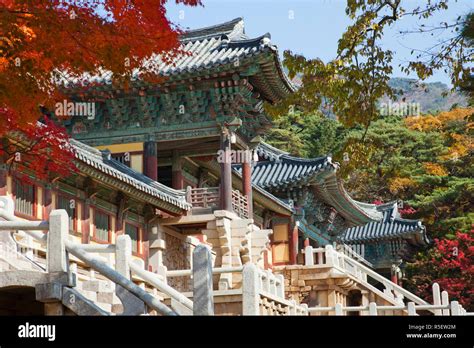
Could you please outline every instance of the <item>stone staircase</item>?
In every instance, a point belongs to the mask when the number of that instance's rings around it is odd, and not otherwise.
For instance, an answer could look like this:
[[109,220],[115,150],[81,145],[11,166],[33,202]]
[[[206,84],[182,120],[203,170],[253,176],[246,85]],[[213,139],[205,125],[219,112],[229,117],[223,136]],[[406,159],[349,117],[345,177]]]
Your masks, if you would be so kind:
[[[76,286],[72,288],[78,293],[104,311],[111,314],[120,314],[123,310],[122,303],[115,293],[115,283],[108,280],[97,277],[94,271],[82,268],[76,269]],[[6,234],[0,234],[3,238],[0,241],[0,272],[13,271],[35,271],[45,273],[46,265],[46,260],[40,256],[36,255],[28,257],[23,253],[17,250],[18,246],[11,237],[5,238]]]

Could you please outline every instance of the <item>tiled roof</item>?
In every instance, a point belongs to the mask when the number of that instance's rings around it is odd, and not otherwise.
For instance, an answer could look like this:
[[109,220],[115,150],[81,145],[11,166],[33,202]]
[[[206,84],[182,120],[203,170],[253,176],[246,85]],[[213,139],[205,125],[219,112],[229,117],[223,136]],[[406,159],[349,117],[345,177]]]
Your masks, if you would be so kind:
[[[333,162],[330,156],[309,159],[297,158],[268,144],[261,142],[257,148],[257,153],[262,160],[255,164],[252,171],[252,183],[257,185],[271,192],[312,185],[317,193],[317,196],[328,204],[336,208],[341,215],[352,225],[359,225],[374,221],[378,221],[382,218],[382,214],[376,209],[375,205],[358,202],[352,199],[347,193],[343,187],[342,182],[337,178],[336,173],[339,164]],[[241,167],[236,165],[235,170],[241,173]]]
[[421,245],[425,245],[429,243],[426,233],[425,228],[419,220],[402,219],[398,211],[397,202],[393,202],[377,206],[378,210],[383,213],[383,220],[379,222],[371,222],[363,226],[349,228],[340,236],[340,240],[348,244],[368,243],[399,238],[410,240],[412,244]]
[[[243,65],[246,60],[253,64],[258,62],[255,57],[265,53],[273,55],[272,63],[261,63],[261,70],[254,79],[265,79],[266,83],[261,85],[267,98],[272,99],[279,98],[296,89],[284,72],[279,58],[276,46],[271,45],[270,34],[266,34],[256,38],[249,39],[245,34],[243,18],[237,18],[228,22],[205,28],[189,31],[183,34],[180,40],[182,49],[188,53],[174,58],[172,64],[163,60],[160,55],[156,55],[144,64],[148,71],[164,76],[175,76],[211,70],[216,72],[216,67],[224,65],[231,65],[238,66]],[[85,80],[91,83],[108,84],[112,83],[112,72],[104,70],[101,74],[96,76],[84,75],[80,80]],[[79,83],[79,79],[65,79],[60,82],[69,85],[74,85]],[[138,72],[133,78],[139,79]]]
[[189,210],[192,206],[186,201],[184,191],[178,191],[170,188],[149,178],[143,174],[139,173],[118,161],[111,158],[105,153],[76,140],[70,138],[70,144],[73,146],[76,158],[88,165],[141,191],[154,197],[185,210]]

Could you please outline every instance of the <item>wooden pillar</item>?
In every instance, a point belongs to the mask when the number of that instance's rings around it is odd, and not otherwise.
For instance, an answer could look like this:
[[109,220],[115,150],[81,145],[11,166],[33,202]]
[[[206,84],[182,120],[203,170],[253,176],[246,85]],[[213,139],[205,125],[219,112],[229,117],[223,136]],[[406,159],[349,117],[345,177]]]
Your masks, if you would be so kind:
[[232,206],[232,185],[231,152],[230,153],[231,147],[230,138],[228,130],[224,129],[224,130],[221,134],[221,151],[225,151],[224,152],[223,160],[221,164],[221,178],[220,189],[221,205],[221,209],[229,211],[233,211]]
[[304,243],[304,247],[310,246],[309,238],[305,238]]
[[53,208],[53,195],[52,186],[48,184],[49,185],[45,185],[44,190],[44,200],[43,204],[44,208],[44,219],[48,221],[51,212]]
[[391,281],[396,284],[398,284],[397,268],[399,268],[395,265],[392,265],[391,270]]
[[144,174],[153,180],[158,181],[158,174],[157,151],[157,143],[154,141],[146,141],[144,144]]
[[251,177],[252,173],[252,166],[251,159],[246,159],[242,165],[242,171],[243,189],[243,193],[245,197],[246,195],[248,202],[248,209],[249,217],[253,219],[253,208],[252,185],[252,181]]
[[184,188],[184,185],[182,171],[182,164],[181,159],[178,155],[174,154],[173,153],[172,168],[172,187],[179,190]]
[[146,270],[150,270],[150,264],[149,259],[150,251],[149,232],[148,228],[145,228],[141,230],[142,238],[142,253],[145,263],[145,268]]
[[0,196],[6,196],[7,194],[8,189],[7,188],[7,181],[8,171],[6,167],[6,165],[0,164]]
[[91,220],[90,213],[90,200],[86,199],[83,206],[82,213],[82,229],[81,227],[82,234],[81,243],[86,244],[90,243],[90,227],[91,223],[90,218]]
[[119,235],[124,234],[124,216],[127,209],[126,206],[126,198],[122,192],[119,192],[116,204],[118,208],[117,210],[115,226],[115,231],[116,235]]
[[293,264],[297,264],[298,250],[298,226],[299,225],[295,224],[291,232],[290,241],[290,263]]

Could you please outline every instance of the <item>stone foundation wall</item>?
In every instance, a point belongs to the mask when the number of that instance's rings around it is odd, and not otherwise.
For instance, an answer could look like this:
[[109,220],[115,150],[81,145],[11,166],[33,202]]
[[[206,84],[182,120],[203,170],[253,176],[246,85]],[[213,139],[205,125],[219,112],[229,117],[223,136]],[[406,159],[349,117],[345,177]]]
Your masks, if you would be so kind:
[[[166,248],[163,254],[163,263],[167,268],[167,270],[181,270],[190,269],[191,267],[189,256],[190,254],[190,244],[184,240],[165,232],[165,242]],[[192,285],[189,277],[170,277],[167,284],[179,291],[192,291]]]
[[[341,303],[345,306],[368,306],[369,302],[374,302],[378,305],[391,305],[388,301],[366,288],[361,284],[331,267],[293,265],[289,266],[275,266],[273,270],[275,274],[283,274],[285,281],[285,298],[294,300],[299,304],[305,303],[310,307],[333,307],[337,303]],[[384,315],[394,315],[392,314],[404,315],[402,311],[387,311]],[[366,315],[366,312],[355,312],[354,315]],[[329,312],[329,315],[334,315],[336,312]],[[321,315],[327,315],[327,312]]]

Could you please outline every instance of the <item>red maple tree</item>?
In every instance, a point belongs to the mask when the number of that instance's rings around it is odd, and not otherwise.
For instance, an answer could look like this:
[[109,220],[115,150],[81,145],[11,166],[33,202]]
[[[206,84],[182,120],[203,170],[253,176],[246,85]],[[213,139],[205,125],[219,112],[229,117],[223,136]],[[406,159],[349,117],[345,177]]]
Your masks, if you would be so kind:
[[51,179],[55,176],[67,176],[76,171],[73,161],[74,157],[73,149],[70,145],[65,129],[57,125],[45,116],[37,123],[35,127],[23,127],[18,124],[18,121],[11,110],[0,110],[7,122],[3,126],[7,136],[2,138],[2,142],[0,146],[0,157],[10,171],[15,169],[18,175],[22,176],[23,180],[29,180],[27,173],[30,172],[40,179]]
[[[53,110],[56,103],[62,102],[68,98],[58,87],[58,80],[67,81],[80,81],[83,76],[99,75],[105,70],[113,73],[113,82],[123,85],[129,81],[133,71],[142,70],[143,76],[147,75],[142,62],[154,54],[159,54],[171,60],[179,52],[179,28],[171,23],[166,16],[165,0],[112,0],[108,1],[86,0],[77,1],[41,0],[24,1],[20,0],[0,0],[0,138],[11,132],[19,132],[28,137],[37,149],[44,149],[38,153],[34,152],[38,158],[30,164],[34,170],[62,170],[61,161],[62,141],[67,138],[66,133],[49,121],[43,122],[44,126],[38,128],[37,120],[43,115],[40,109]],[[193,6],[201,4],[200,0],[175,0],[175,2]],[[57,165],[52,164],[42,168],[40,164],[55,160]],[[2,148],[3,154],[12,152],[12,148]],[[52,140],[53,134],[62,140]]]
[[424,260],[417,261],[417,267],[422,270],[411,279],[414,283],[417,289],[417,293],[424,298],[432,301],[432,294],[431,285],[435,282],[440,285],[441,290],[446,290],[450,296],[450,300],[457,300],[463,307],[469,311],[473,311],[474,303],[474,228],[467,232],[458,231],[452,239],[445,238],[434,240],[435,244],[433,248]]

